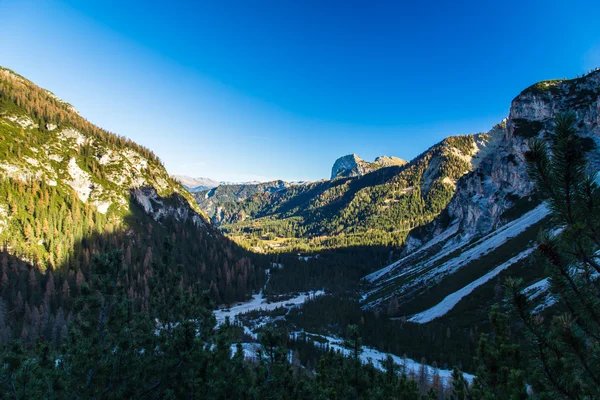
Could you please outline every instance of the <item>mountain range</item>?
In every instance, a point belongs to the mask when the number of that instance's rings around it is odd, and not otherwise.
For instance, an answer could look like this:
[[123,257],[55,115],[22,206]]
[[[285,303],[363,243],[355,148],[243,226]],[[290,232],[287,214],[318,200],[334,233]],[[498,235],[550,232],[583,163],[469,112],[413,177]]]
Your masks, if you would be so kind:
[[[289,184],[280,181],[258,185],[245,185],[226,187],[196,192],[195,197],[198,203],[222,230],[240,241],[252,242],[255,249],[262,244],[271,248],[274,237],[278,239],[275,244],[278,248],[305,246],[316,248],[332,248],[369,243],[378,245],[401,246],[411,229],[429,222],[442,211],[454,193],[456,181],[465,174],[477,167],[489,141],[494,141],[499,131],[494,129],[491,133],[450,137],[428,149],[409,163],[395,157],[378,157],[374,163],[366,163],[356,155],[343,156],[335,162],[332,171],[334,179],[300,184]],[[232,196],[234,191],[243,195]]]
[[219,186],[221,183],[211,179],[210,178],[198,177],[195,178],[182,175],[173,175],[172,178],[176,180],[182,184],[186,189],[192,193],[204,190],[213,188]]
[[524,156],[531,138],[548,139],[554,116],[569,111],[574,112],[578,122],[577,133],[582,136],[589,149],[589,167],[592,172],[600,169],[600,153],[597,146],[600,136],[600,71],[594,71],[576,79],[543,81],[526,88],[512,101],[509,115],[486,133],[446,138],[406,164],[371,168],[356,155],[345,156],[336,161],[332,171],[332,179],[298,186],[289,186],[222,201],[206,192],[197,193],[196,199],[221,230],[247,247],[266,252],[298,251],[311,252],[325,248],[380,245],[396,247],[398,260],[364,276],[363,282],[367,285],[361,303],[363,309],[376,309],[413,322],[425,323],[438,319],[445,321],[461,320],[460,324],[483,324],[496,295],[499,279],[511,275],[522,277],[539,295],[534,296],[542,308],[553,301],[542,294],[546,288],[543,271],[532,267],[531,255],[538,231],[549,224],[549,210],[538,198],[528,177]]
[[[18,343],[31,350],[44,340],[59,349],[69,342],[69,329],[86,329],[85,318],[90,306],[81,307],[99,280],[98,259],[111,253],[123,268],[107,291],[119,288],[127,315],[150,313],[158,298],[167,301],[170,288],[157,289],[157,281],[170,282],[184,308],[200,297],[217,310],[207,311],[240,346],[232,362],[264,355],[262,348],[279,339],[271,328],[290,333],[279,361],[293,359],[296,376],[323,370],[320,356],[332,348],[351,355],[348,343],[359,344],[355,331],[359,331],[369,358],[403,360],[404,367],[424,371],[423,388],[433,387],[426,372],[450,377],[454,364],[470,372],[479,372],[473,357],[480,347],[480,333],[493,330],[488,315],[493,306],[508,308],[502,294],[505,277],[518,277],[525,287],[521,293],[533,303],[532,313],[542,317],[551,314],[558,299],[549,292],[550,282],[534,255],[540,230],[549,228],[553,236],[562,234],[552,217],[553,210],[536,191],[528,173],[526,155],[532,139],[549,142],[557,115],[571,111],[577,123],[573,129],[587,152],[589,172],[600,170],[600,70],[578,78],[536,82],[513,99],[508,116],[487,132],[447,137],[408,162],[396,157],[381,156],[369,163],[353,153],[335,160],[330,178],[314,182],[223,183],[204,178],[170,176],[153,151],[86,121],[73,106],[12,71],[0,67],[0,345]],[[201,348],[209,355],[216,348],[227,361],[233,344],[224,339]],[[148,325],[151,338],[177,327],[158,319]],[[207,332],[189,328],[180,343],[196,343]],[[104,309],[110,295],[91,304]],[[196,319],[185,316],[180,325],[189,327]],[[122,334],[126,340],[132,328],[128,325]],[[145,355],[134,346],[135,358]],[[365,366],[374,377],[376,367]],[[427,367],[425,358],[439,367]],[[103,321],[101,312],[91,320]],[[60,365],[62,356],[49,364]],[[168,316],[179,311],[166,308]]]

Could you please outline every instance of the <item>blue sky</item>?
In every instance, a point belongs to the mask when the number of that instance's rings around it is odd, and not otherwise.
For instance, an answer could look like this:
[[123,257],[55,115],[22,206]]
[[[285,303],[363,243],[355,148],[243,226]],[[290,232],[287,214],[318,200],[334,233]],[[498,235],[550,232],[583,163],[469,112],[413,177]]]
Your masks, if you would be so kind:
[[292,180],[314,180],[328,177],[335,158],[354,152],[369,161],[382,154],[410,159],[448,135],[486,131],[507,115],[511,101],[522,89],[541,79],[572,77],[600,65],[600,4],[595,1],[432,1],[428,2],[374,1],[217,1],[213,2],[149,1],[58,1],[0,0],[0,65],[10,68],[75,105],[84,117],[102,127],[128,137],[154,150],[171,173],[233,181],[281,179]]

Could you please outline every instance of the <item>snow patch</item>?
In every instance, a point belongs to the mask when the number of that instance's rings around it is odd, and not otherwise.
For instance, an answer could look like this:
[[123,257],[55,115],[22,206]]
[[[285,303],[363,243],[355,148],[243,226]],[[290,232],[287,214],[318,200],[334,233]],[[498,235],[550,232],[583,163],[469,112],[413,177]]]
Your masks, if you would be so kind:
[[[374,366],[383,371],[382,361],[383,363],[388,355],[392,357],[395,363],[401,366],[407,375],[411,373],[417,375],[421,367],[421,364],[411,359],[400,357],[390,353],[386,353],[364,345],[363,350],[359,357],[363,363],[373,362]],[[352,351],[343,346],[343,341],[341,338],[319,335],[313,335],[323,338],[327,340],[327,344],[321,344],[322,348],[328,346],[332,349],[340,352],[347,356],[352,356]],[[427,365],[425,367],[430,380],[436,371],[442,380],[442,382],[446,387],[451,383],[452,370],[436,369]],[[464,372],[465,379],[470,383],[474,380],[474,376]]]
[[97,202],[94,204],[96,207],[98,212],[103,213],[101,214],[106,214],[111,204],[110,202]]
[[262,290],[257,294],[255,294],[251,300],[234,306],[230,308],[223,308],[219,309],[214,312],[218,324],[222,324],[227,316],[232,322],[237,315],[256,310],[270,311],[280,307],[294,307],[302,304],[310,298],[320,296],[324,294],[323,290],[309,292],[301,294],[293,298],[282,301],[267,303],[267,301],[264,297]]
[[522,290],[522,293],[526,295],[529,300],[535,299],[542,294],[548,291],[549,287],[549,281],[547,277],[533,284]]
[[426,323],[444,315],[460,302],[460,300],[471,293],[477,288],[490,280],[506,269],[511,265],[530,255],[535,249],[532,247],[518,254],[496,268],[457,291],[445,297],[441,302],[427,310],[415,315],[409,319],[410,322],[421,323]]
[[2,232],[6,226],[7,226],[9,217],[8,216],[8,209],[6,205],[0,204],[0,233],[2,233]]
[[39,166],[39,161],[35,159],[28,157],[23,157],[23,161],[24,160],[28,163],[34,166]]
[[[379,286],[366,294],[365,299],[392,284],[394,280],[402,276],[406,277],[406,283],[394,291],[372,302],[367,306],[372,306],[390,298],[397,293],[405,294],[413,288],[437,282],[442,276],[451,274],[466,265],[493,251],[505,243],[510,239],[517,236],[534,224],[538,222],[551,213],[546,203],[541,205],[479,239],[467,249],[463,250],[456,256],[435,267],[435,264],[452,253],[461,249],[470,244],[470,237],[466,237],[460,242],[451,244],[447,243],[438,253],[419,262],[409,263],[399,272],[393,275],[388,274],[403,265],[408,256],[393,264],[367,276],[366,279],[372,282],[379,281]],[[385,276],[386,280],[380,280]],[[425,244],[417,253],[423,249]]]

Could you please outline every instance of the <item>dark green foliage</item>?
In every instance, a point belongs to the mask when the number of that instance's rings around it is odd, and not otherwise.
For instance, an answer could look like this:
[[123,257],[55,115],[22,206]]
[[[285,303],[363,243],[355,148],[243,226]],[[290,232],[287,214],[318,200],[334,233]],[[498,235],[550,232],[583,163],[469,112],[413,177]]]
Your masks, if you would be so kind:
[[[93,254],[121,249],[129,267],[124,278],[127,293],[137,310],[149,310],[151,297],[150,283],[154,262],[164,256],[163,238],[167,235],[177,244],[177,251],[173,256],[176,263],[182,266],[182,284],[190,289],[198,282],[203,290],[209,290],[215,302],[224,303],[246,299],[252,291],[264,284],[264,273],[253,264],[260,261],[257,257],[244,251],[215,231],[193,224],[190,220],[183,222],[168,218],[159,223],[148,217],[138,204],[132,200],[130,207],[132,213],[125,217],[126,231],[119,230],[112,213],[102,214],[56,187],[37,182],[25,183],[8,179],[0,179],[0,193],[8,199],[11,224],[3,233],[6,240],[2,245],[11,252],[0,253],[0,295],[7,313],[0,340],[22,337],[25,344],[33,345],[38,337],[61,341],[61,333],[75,299],[80,295],[82,284],[90,280],[95,271],[92,262]],[[17,255],[33,261],[27,264],[12,256]],[[32,328],[32,321],[37,321],[36,328]]]
[[339,295],[328,295],[317,297],[306,302],[301,309],[292,309],[287,315],[286,319],[289,323],[286,328],[291,331],[301,329],[314,334],[344,337],[347,333],[345,328],[349,325],[359,326],[360,336],[363,344],[383,351],[417,360],[422,358],[439,361],[441,368],[450,369],[454,365],[461,365],[464,370],[471,372],[475,370],[473,358],[477,348],[478,327],[448,325],[444,322],[434,321],[427,324],[416,324],[390,319],[385,315],[361,309],[358,299],[345,298]]
[[[75,315],[69,325],[68,340],[61,346],[42,344],[28,350],[17,341],[0,350],[0,398],[28,399],[96,398],[115,399],[127,398],[166,399],[202,398],[213,399],[390,399],[422,399],[416,383],[408,379],[404,371],[388,359],[383,373],[370,364],[363,365],[358,359],[361,343],[358,326],[349,326],[347,340],[353,355],[347,358],[326,348],[315,367],[315,372],[299,363],[298,350],[290,357],[287,335],[271,327],[264,329],[259,338],[260,345],[255,360],[244,359],[241,346],[237,345],[233,355],[231,351],[233,327],[227,322],[214,331],[214,318],[209,310],[210,301],[203,291],[183,289],[180,284],[181,270],[173,263],[171,242],[165,240],[162,260],[155,265],[151,288],[153,296],[152,307],[149,312],[136,312],[123,284],[128,269],[123,254],[118,251],[94,257],[94,274],[81,288],[81,294],[73,310]],[[429,391],[429,385],[422,390]]]
[[490,315],[492,330],[491,334],[482,334],[479,343],[475,360],[478,365],[473,386],[470,391],[473,399],[498,399],[515,400],[527,398],[523,373],[521,369],[523,364],[519,345],[511,343],[508,330],[507,315],[501,314],[495,306]]
[[564,229],[559,235],[544,233],[540,235],[538,251],[549,275],[550,291],[558,304],[555,308],[557,313],[548,324],[542,316],[535,314],[520,287],[520,280],[511,280],[508,284],[510,296],[523,323],[534,357],[530,365],[532,386],[544,398],[564,397],[569,398],[596,398],[600,396],[600,313],[600,284],[597,278],[600,268],[597,261],[600,244],[598,233],[600,229],[600,192],[594,176],[586,173],[585,143],[576,134],[575,127],[576,120],[573,112],[556,117],[554,130],[549,149],[546,143],[540,140],[532,140],[530,144],[531,149],[526,155],[530,174],[542,196],[546,199],[551,209],[554,224]]
[[462,372],[455,366],[452,371],[452,392],[450,398],[452,400],[465,400],[470,398],[470,394],[469,385],[464,377]]
[[532,138],[538,135],[541,130],[543,126],[542,122],[524,119],[518,119],[516,118],[512,120],[514,127],[514,135],[519,136],[525,138]]
[[[454,193],[454,182],[470,170],[471,166],[467,159],[475,149],[474,136],[468,135],[448,138],[419,156],[407,165],[381,168],[358,178],[344,178],[292,186],[275,190],[262,190],[236,202],[225,200],[237,193],[241,188],[224,186],[207,193],[216,193],[221,190],[223,201],[215,203],[215,196],[206,199],[206,193],[196,194],[197,201],[211,214],[218,204],[221,208],[220,213],[211,215],[225,233],[235,237],[238,242],[248,247],[261,247],[267,251],[312,251],[328,248],[372,245],[395,246],[402,245],[409,231],[433,220],[446,206]],[[273,242],[273,235],[284,240]]]
[[389,263],[395,255],[393,251],[383,246],[375,246],[365,247],[346,247],[337,249],[323,250],[317,253],[288,253],[269,255],[268,258],[275,267],[271,268],[269,281],[265,289],[266,295],[274,295],[323,289],[329,293],[334,293],[356,292],[356,288],[361,285],[361,278],[368,273]]

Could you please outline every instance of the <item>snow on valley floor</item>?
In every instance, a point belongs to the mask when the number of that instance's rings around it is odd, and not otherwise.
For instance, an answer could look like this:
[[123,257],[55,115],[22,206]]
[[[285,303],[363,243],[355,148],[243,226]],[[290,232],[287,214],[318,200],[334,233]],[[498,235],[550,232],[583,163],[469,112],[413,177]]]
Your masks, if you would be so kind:
[[[408,375],[413,375],[418,376],[422,364],[411,359],[397,356],[393,354],[382,352],[367,346],[363,346],[360,356],[361,362],[365,364],[372,362],[375,367],[380,370],[384,370],[383,363],[389,354],[396,364]],[[316,346],[323,348],[329,348],[335,351],[339,351],[346,356],[352,356],[352,350],[343,346],[343,339],[336,337],[306,333],[307,336],[311,336],[326,340],[327,343],[314,342]],[[451,380],[452,370],[442,369],[436,369],[429,365],[424,365],[430,382],[437,370],[442,382],[446,387],[451,384]],[[245,358],[252,359],[257,359],[260,346],[258,343],[241,343],[242,350]],[[468,382],[473,383],[474,375],[466,373],[462,374]],[[305,332],[297,332],[291,334],[296,338],[300,338]],[[237,344],[231,346],[232,355],[237,349]]]
[[[218,324],[222,324],[228,316],[232,322],[239,315],[254,310],[273,310],[279,307],[283,307],[290,308],[302,305],[306,300],[314,296],[324,295],[324,291],[319,291],[304,293],[288,300],[269,303],[267,303],[261,290],[261,292],[253,296],[252,300],[234,306],[230,308],[224,308],[215,311],[215,316]],[[400,357],[396,355],[379,351],[371,347],[364,346],[363,351],[360,356],[362,363],[367,363],[372,362],[376,368],[383,370],[382,363],[389,354],[393,358],[394,362],[402,367],[407,374],[418,374],[422,364],[411,359]],[[351,350],[343,347],[343,339],[335,337],[307,333],[308,336],[318,337],[326,340],[327,344],[322,344],[314,340],[315,345],[323,347],[329,346],[333,350],[338,351],[348,356],[351,355]],[[241,343],[244,358],[255,359],[260,345],[257,343],[245,343]],[[443,369],[437,369],[437,372],[446,386],[450,383],[452,371]],[[252,337],[257,338],[257,334],[244,325],[244,332]],[[430,380],[436,370],[431,366],[425,365]],[[470,382],[473,380],[474,376],[470,374],[464,373],[464,377]],[[231,346],[232,353],[236,351],[237,343]],[[298,338],[303,332],[292,334]]]
[[232,323],[236,316],[251,311],[258,310],[269,311],[281,307],[291,308],[303,304],[308,298],[319,296],[324,294],[323,290],[307,292],[286,300],[268,303],[261,290],[257,295],[256,293],[250,301],[238,304],[229,308],[223,308],[219,309],[214,312],[218,324],[223,324],[227,316],[230,320]]
[[[229,308],[222,308],[214,311],[218,326],[223,323],[227,317],[233,322],[238,315],[256,310],[270,311],[280,307],[291,308],[301,306],[307,299],[325,294],[322,290],[303,293],[295,297],[282,301],[267,303],[262,290],[249,301],[238,304]],[[363,350],[359,357],[364,364],[371,362],[378,369],[383,370],[382,362],[390,355],[394,361],[408,374],[418,375],[421,364],[411,359],[380,351],[371,347],[363,346]],[[320,343],[314,340],[314,344],[323,348],[327,346],[332,349],[340,352],[347,356],[351,356],[351,350],[343,347],[343,339],[336,337],[305,333],[309,336],[325,339],[328,343]],[[446,386],[450,384],[452,371],[444,369],[437,369],[429,365],[424,365],[430,380],[436,371]],[[256,359],[260,344],[244,342],[240,343],[245,358]],[[247,335],[256,339],[258,335],[245,325],[244,330]],[[475,376],[463,372],[464,377],[470,384]],[[296,338],[303,334],[303,331],[291,334]],[[237,344],[232,344],[231,350],[233,354],[237,348]],[[266,323],[262,322],[261,327]]]
[[[382,362],[390,355],[393,359],[395,363],[403,367],[407,374],[413,373],[417,375],[422,364],[411,359],[400,357],[390,353],[386,353],[367,346],[363,346],[363,351],[360,355],[361,361],[365,363],[373,362],[374,366],[383,371]],[[328,340],[326,344],[319,345],[323,347],[328,346],[335,351],[339,351],[347,356],[351,356],[352,350],[344,347],[342,338],[319,335],[313,335]],[[452,370],[438,369],[437,371],[446,386],[451,380]],[[431,366],[425,365],[430,380],[436,370]],[[464,377],[470,384],[475,376],[464,372]],[[297,337],[302,334],[296,334]],[[313,334],[307,333],[308,336]]]

